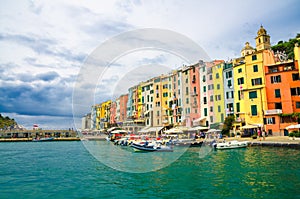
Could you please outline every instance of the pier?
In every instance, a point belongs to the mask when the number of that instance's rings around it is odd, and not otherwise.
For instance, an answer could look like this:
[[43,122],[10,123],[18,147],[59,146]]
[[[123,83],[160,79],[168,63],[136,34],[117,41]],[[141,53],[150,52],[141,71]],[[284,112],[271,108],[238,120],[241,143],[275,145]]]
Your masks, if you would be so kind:
[[18,130],[8,130],[0,131],[0,142],[21,142],[32,141],[32,139],[37,137],[41,138],[48,137],[54,137],[55,142],[56,141],[73,141],[80,140],[77,135],[77,132],[73,130],[69,129],[70,130],[43,130],[39,129],[33,130],[22,130],[16,129]]

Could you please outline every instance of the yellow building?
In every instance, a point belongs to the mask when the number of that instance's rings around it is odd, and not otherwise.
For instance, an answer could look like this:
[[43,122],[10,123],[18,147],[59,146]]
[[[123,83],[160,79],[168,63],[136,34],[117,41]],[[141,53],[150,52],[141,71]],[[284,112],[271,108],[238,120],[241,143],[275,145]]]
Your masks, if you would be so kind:
[[212,68],[213,77],[214,81],[213,80],[214,86],[214,113],[215,117],[214,119],[214,123],[220,123],[224,122],[225,116],[225,104],[224,100],[225,100],[224,94],[223,79],[223,69],[224,61],[223,63],[219,63]]
[[141,120],[143,115],[143,109],[142,94],[142,84],[139,84],[137,87],[137,119]]
[[170,81],[169,80],[169,76],[166,75],[161,78],[162,90],[161,88],[162,94],[161,98],[162,112],[162,116],[161,121],[162,119],[162,124],[165,126],[169,125],[169,118],[171,117],[170,112],[171,108],[169,106],[169,100],[170,102],[169,93],[170,89],[169,88]]
[[97,114],[96,123],[96,127],[98,130],[108,128],[108,125],[110,117],[110,107],[112,102],[113,101],[109,100],[105,102],[104,102],[97,106],[96,112]]
[[242,125],[255,125],[259,127],[263,127],[264,110],[267,110],[267,103],[265,85],[265,75],[264,66],[273,62],[272,53],[270,49],[270,37],[262,26],[257,33],[256,42],[256,50],[250,46],[248,41],[243,49],[242,48],[241,55],[242,57],[237,59],[233,61],[234,67],[234,86],[235,90],[234,94],[235,104],[236,109],[235,109],[237,120],[238,121],[242,122]]

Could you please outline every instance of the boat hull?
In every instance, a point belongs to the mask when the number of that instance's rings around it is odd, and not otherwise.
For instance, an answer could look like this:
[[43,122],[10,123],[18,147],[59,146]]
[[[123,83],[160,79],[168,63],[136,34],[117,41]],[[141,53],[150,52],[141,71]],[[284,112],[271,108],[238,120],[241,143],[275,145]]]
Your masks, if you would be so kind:
[[232,141],[234,142],[219,143],[215,143],[214,145],[215,149],[220,150],[233,149],[242,148],[246,148],[248,146],[248,142],[242,142]]
[[131,147],[135,150],[133,151],[140,152],[173,152],[173,149],[169,147],[166,146],[162,147],[148,146],[132,143]]

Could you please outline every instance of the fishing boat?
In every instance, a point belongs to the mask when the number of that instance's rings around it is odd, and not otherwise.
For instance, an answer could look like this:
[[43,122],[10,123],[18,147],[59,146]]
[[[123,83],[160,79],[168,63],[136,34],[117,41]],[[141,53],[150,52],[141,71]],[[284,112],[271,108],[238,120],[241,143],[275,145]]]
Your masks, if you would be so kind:
[[228,149],[242,148],[246,148],[248,145],[248,141],[240,141],[234,140],[233,141],[218,143],[214,143],[213,146],[215,149],[221,150]]
[[52,141],[54,140],[54,137],[47,137],[43,138],[35,138],[31,141],[35,142],[39,142]]
[[150,143],[144,142],[146,143],[133,143],[132,142],[131,147],[133,147],[136,152],[173,152],[173,149],[169,146],[162,145],[159,143]]

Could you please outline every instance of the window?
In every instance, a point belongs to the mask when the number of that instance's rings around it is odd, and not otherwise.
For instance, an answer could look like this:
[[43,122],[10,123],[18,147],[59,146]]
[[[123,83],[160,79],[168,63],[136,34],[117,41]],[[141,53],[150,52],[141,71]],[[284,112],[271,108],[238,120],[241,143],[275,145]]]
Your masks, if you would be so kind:
[[209,80],[210,80],[214,79],[212,77],[214,76],[210,75],[209,76]]
[[226,71],[226,78],[232,78],[232,71],[228,71],[227,73]]
[[160,112],[158,110],[157,112],[157,116],[160,116]]
[[238,71],[238,73],[241,73],[242,72],[242,68],[239,68]]
[[180,80],[178,80],[178,86],[180,86]]
[[252,79],[251,82],[252,82],[252,86],[258,85],[262,85],[262,78],[255,78],[257,79]]
[[282,109],[282,104],[280,103],[275,103],[275,109]]
[[205,97],[203,98],[204,104],[207,104],[207,97]]
[[198,93],[197,92],[196,87],[193,88],[194,94]]
[[281,82],[281,75],[276,75],[278,76],[273,76],[269,77],[271,78],[271,83],[274,84],[272,83],[277,83]]
[[213,123],[213,116],[210,116],[210,122]]
[[219,91],[220,88],[220,84],[217,84],[217,88]]
[[242,96],[242,92],[240,91],[238,91],[238,100],[241,100]]
[[158,118],[157,120],[157,124],[159,125],[160,124],[160,120]]
[[197,76],[193,75],[192,83],[196,83],[196,77]]
[[218,108],[218,112],[221,112],[221,106],[219,104]]
[[300,108],[300,102],[296,102],[296,108]]
[[292,77],[293,81],[296,81],[300,79],[299,77],[299,73],[295,73],[291,75],[293,76]]
[[210,112],[213,112],[213,106],[210,106]]
[[264,118],[264,124],[275,124],[275,117],[270,117],[272,118]]
[[257,55],[252,55],[252,61],[257,60]]
[[258,115],[257,112],[257,105],[251,105],[251,115],[253,116],[257,116]]
[[186,98],[186,104],[189,104],[189,98]]
[[203,86],[203,91],[206,92],[206,86]]
[[258,72],[258,65],[253,65],[253,72]]
[[249,92],[249,99],[257,98],[257,92],[255,91],[251,91],[253,92]]
[[186,83],[188,83],[188,78],[186,78]]
[[219,73],[216,73],[216,79],[219,79]]
[[202,80],[204,82],[206,82],[206,76],[204,74]]
[[210,98],[210,102],[213,102],[213,95],[211,95]]
[[240,103],[236,103],[236,111],[239,112],[240,112]]
[[280,89],[275,89],[275,98],[280,98],[281,96]]
[[225,114],[221,113],[221,122],[225,121],[224,120],[224,115]]
[[188,95],[189,94],[188,87],[186,87],[186,95]]
[[242,77],[237,79],[238,81],[238,85],[244,84],[244,78]]
[[227,84],[230,89],[232,87],[232,83],[231,80],[229,80],[228,79]]
[[297,88],[291,88],[290,91],[292,96],[300,95],[300,87],[295,87]]
[[207,108],[204,108],[204,116],[207,116]]

